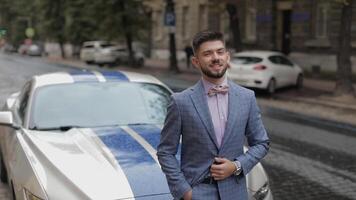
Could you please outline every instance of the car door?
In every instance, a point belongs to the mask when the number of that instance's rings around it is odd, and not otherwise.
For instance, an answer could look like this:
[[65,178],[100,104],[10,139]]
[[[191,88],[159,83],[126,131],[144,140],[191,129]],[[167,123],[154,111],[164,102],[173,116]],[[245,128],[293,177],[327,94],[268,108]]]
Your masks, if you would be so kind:
[[289,80],[287,79],[290,79],[290,75],[293,67],[293,65],[291,62],[287,62],[285,58],[281,55],[273,55],[268,57],[268,60],[273,64],[274,72],[277,84],[277,87],[282,87],[288,85]]
[[[10,170],[11,168],[12,170],[15,164],[16,164],[18,160],[17,161],[18,155],[17,157],[16,152],[18,152],[19,142],[17,136],[17,131],[22,131],[20,130],[16,130],[12,128],[8,127],[7,127],[5,132],[4,133],[3,153],[4,159],[8,161]],[[14,123],[16,123],[23,127],[27,113],[28,104],[29,100],[31,87],[31,83],[29,81],[23,88],[23,89],[20,95],[16,101],[13,109],[11,110],[13,111]]]
[[286,85],[295,85],[298,75],[298,70],[296,69],[296,65],[292,62],[286,57],[285,56],[281,56],[280,60],[282,65],[286,66],[285,79],[286,77]]

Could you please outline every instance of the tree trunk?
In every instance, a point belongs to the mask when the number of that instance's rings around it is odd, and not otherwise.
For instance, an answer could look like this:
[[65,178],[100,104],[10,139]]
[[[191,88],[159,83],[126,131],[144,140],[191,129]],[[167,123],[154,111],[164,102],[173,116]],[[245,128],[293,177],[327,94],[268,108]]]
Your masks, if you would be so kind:
[[66,58],[64,47],[64,42],[63,41],[59,41],[61,56],[61,58]]
[[350,46],[351,38],[351,34],[352,12],[352,6],[353,0],[348,0],[348,4],[343,4],[342,10],[341,23],[339,35],[339,50],[337,56],[337,65],[338,63],[336,86],[334,92],[335,96],[347,95],[351,95],[355,96],[355,91],[352,84],[352,69],[350,57],[351,51],[351,44]]
[[241,43],[241,36],[240,32],[239,21],[238,12],[236,4],[231,3],[227,3],[226,5],[226,9],[229,14],[229,23],[230,29],[232,32],[232,40],[233,44],[232,45],[236,52],[240,51],[242,50]]
[[122,26],[125,27],[124,31],[125,35],[126,43],[129,55],[129,66],[134,66],[134,58],[132,46],[132,40],[131,25],[125,10],[126,8],[125,1],[121,0],[120,2],[119,0],[119,8],[122,13],[123,13],[122,16],[121,21],[122,19]]
[[129,64],[130,66],[134,66],[135,64],[134,60],[134,56],[132,46],[132,34],[128,31],[127,30],[125,34],[127,49],[128,47],[129,57]]
[[174,72],[178,73],[180,72],[177,64],[176,49],[175,39],[175,35],[174,33],[170,33],[169,36],[170,46],[169,44],[170,48],[170,70]]

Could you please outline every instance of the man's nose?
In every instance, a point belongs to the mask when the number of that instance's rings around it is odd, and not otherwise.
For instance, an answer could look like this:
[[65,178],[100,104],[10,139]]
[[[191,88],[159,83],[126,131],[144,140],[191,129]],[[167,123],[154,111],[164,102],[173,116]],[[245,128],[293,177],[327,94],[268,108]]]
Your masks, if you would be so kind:
[[214,59],[218,59],[219,58],[219,54],[217,52],[213,52],[212,57]]

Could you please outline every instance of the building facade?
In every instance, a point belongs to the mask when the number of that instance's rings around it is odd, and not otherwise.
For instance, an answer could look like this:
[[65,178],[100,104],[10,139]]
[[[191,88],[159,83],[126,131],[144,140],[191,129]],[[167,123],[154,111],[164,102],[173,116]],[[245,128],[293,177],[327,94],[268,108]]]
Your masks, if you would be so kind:
[[[184,0],[175,0],[175,5],[176,23],[175,32],[178,54],[178,58],[184,57],[182,51],[186,45],[190,43],[192,37],[196,32],[206,29],[211,29],[218,30],[224,33],[229,45],[232,41],[232,35],[229,22],[229,14],[226,9],[226,3],[230,3],[236,5],[239,24],[241,47],[243,49],[253,49],[274,50],[281,51],[287,54],[304,68],[310,68],[315,65],[319,66],[326,71],[336,71],[336,54],[338,50],[339,32],[341,24],[342,5],[340,1],[332,0],[227,0],[223,1],[213,0],[198,0],[194,1]],[[166,1],[164,0],[145,0],[146,5],[152,9],[152,56],[159,58],[164,58],[169,56],[168,48],[169,30],[163,23]],[[356,2],[353,3],[353,16],[351,32],[351,44],[353,55],[356,51]],[[352,57],[354,72],[356,71],[356,58]]]

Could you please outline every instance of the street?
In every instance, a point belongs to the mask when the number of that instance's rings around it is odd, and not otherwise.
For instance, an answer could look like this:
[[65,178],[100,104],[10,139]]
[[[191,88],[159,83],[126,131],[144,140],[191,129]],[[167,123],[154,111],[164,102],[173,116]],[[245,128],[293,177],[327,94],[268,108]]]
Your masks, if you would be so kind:
[[[278,109],[274,109],[267,106],[261,106],[263,121],[270,137],[271,141],[271,146],[269,154],[262,162],[269,176],[270,180],[271,189],[276,200],[322,199],[331,200],[356,199],[356,127],[345,127],[339,126],[335,121],[334,123],[312,120],[299,114],[295,114]],[[70,67],[57,64],[50,64],[43,58],[12,55],[0,54],[0,101],[1,107],[4,103],[6,98],[12,93],[18,91],[23,84],[33,75],[57,71],[66,71],[71,69]],[[6,200],[10,197],[7,186],[0,184],[0,200]],[[268,98],[262,95],[257,98],[268,102]],[[90,66],[91,69],[100,69],[94,66]]]

